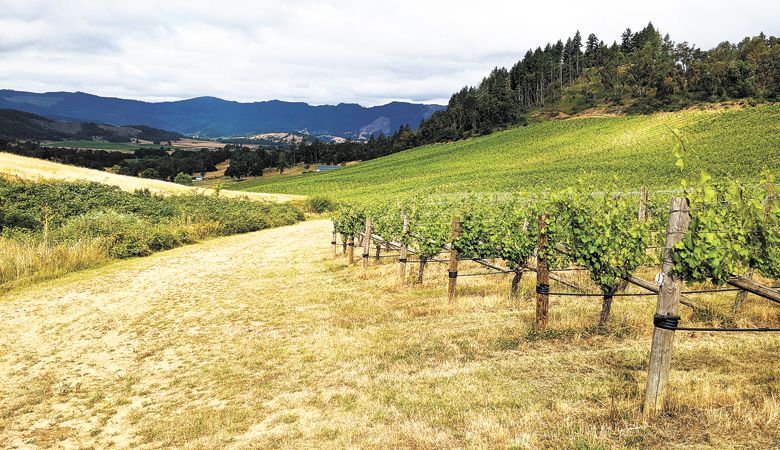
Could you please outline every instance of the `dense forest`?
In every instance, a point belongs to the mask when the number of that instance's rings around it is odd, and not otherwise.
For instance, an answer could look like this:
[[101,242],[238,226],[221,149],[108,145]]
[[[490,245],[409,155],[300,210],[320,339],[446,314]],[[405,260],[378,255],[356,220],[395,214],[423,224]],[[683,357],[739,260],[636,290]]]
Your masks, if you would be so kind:
[[452,95],[446,110],[437,112],[422,122],[416,133],[405,126],[391,137],[380,136],[364,144],[349,142],[337,144],[305,143],[295,150],[294,156],[304,163],[317,161],[333,163],[370,159],[416,146],[486,134],[500,128],[527,123],[534,114],[554,116],[560,113],[573,114],[596,106],[627,113],[647,113],[676,110],[698,103],[746,99],[761,101],[776,101],[780,99],[780,38],[760,34],[754,37],[748,37],[737,43],[724,42],[709,50],[702,50],[687,42],[675,43],[668,34],[664,35],[651,23],[637,33],[627,28],[619,40],[609,45],[592,33],[584,41],[579,31],[571,37],[526,52],[522,59],[510,68],[496,68],[476,86],[467,86]]

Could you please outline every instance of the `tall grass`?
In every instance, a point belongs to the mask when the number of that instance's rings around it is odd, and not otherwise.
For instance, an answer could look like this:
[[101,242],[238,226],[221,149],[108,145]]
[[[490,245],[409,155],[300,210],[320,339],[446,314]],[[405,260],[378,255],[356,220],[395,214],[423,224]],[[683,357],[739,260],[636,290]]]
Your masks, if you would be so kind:
[[103,240],[99,239],[81,239],[70,241],[56,242],[31,236],[12,238],[0,237],[0,287],[5,288],[15,287],[25,283],[55,278],[70,272],[81,270],[102,264],[110,260],[108,249]]

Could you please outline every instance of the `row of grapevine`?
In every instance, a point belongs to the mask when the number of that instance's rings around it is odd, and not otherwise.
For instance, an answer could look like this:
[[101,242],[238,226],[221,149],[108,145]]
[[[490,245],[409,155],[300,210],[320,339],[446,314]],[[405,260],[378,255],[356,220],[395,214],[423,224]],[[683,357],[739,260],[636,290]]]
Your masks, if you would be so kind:
[[[673,197],[674,193],[637,193],[586,193],[572,189],[557,193],[537,196],[507,195],[471,195],[444,197],[415,198],[400,202],[359,207],[347,205],[338,213],[334,235],[340,232],[345,242],[365,233],[367,223],[371,224],[364,239],[387,242],[416,254],[420,261],[419,281],[427,262],[446,250],[450,252],[450,294],[452,299],[459,260],[481,261],[487,266],[502,269],[486,261],[502,261],[509,272],[514,272],[513,294],[524,271],[537,271],[537,331],[546,327],[547,299],[550,294],[548,278],[557,279],[550,272],[574,267],[587,271],[603,297],[599,326],[607,325],[612,300],[630,282],[658,295],[645,408],[650,417],[662,408],[663,386],[668,375],[671,341],[675,329],[698,330],[678,326],[677,306],[681,301],[681,283],[686,282],[710,282],[716,285],[728,284],[780,303],[780,291],[751,281],[753,271],[768,279],[780,279],[780,209],[770,176],[755,187],[731,182],[715,183],[704,174],[696,187],[685,190],[684,197]],[[641,265],[662,266],[655,283],[637,278],[633,274]],[[730,329],[721,331],[780,331],[776,329]]]

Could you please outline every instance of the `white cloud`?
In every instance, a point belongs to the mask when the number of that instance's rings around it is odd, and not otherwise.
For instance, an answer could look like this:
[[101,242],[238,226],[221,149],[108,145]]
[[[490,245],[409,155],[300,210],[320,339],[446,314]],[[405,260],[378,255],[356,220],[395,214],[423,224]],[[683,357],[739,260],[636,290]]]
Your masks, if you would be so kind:
[[155,100],[211,95],[241,101],[277,99],[323,103],[354,102],[370,105],[396,100],[445,102],[451,93],[466,84],[475,84],[496,65],[512,65],[527,49],[570,36],[578,28],[585,36],[592,31],[607,42],[617,39],[625,26],[637,30],[651,20],[676,41],[690,41],[706,49],[724,40],[734,41],[755,33],[780,34],[780,2],[744,1],[675,1],[635,2],[605,0],[554,2],[483,1],[479,2],[404,0],[393,2],[345,0],[258,1],[148,0],[72,0],[65,2],[34,0],[0,0],[0,88],[38,91],[79,90],[103,95]]

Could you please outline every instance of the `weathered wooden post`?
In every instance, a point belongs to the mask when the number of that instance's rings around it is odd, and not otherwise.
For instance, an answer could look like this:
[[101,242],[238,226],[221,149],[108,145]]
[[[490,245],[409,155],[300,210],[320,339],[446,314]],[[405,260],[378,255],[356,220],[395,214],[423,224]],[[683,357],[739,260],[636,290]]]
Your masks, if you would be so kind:
[[638,219],[640,222],[644,222],[648,220],[647,214],[647,210],[648,192],[646,187],[642,187],[640,190],[639,206],[638,215]]
[[363,245],[362,250],[362,275],[365,276],[367,271],[368,263],[371,240],[371,236],[373,232],[372,222],[370,218],[367,218],[365,222],[365,232],[362,243]]
[[341,234],[342,242],[342,253],[346,258],[347,252],[348,240],[348,236],[344,234]]
[[459,238],[461,233],[460,228],[460,220],[458,216],[453,216],[452,220],[451,241],[449,259],[448,278],[449,276],[448,285],[448,300],[453,301],[457,296],[457,289],[458,261],[457,259],[458,253],[455,247],[455,241]]
[[337,250],[338,246],[337,241],[337,231],[334,229],[332,236],[332,241],[331,243],[333,247],[333,256],[336,257],[337,255]]
[[409,221],[405,214],[403,214],[403,225],[399,253],[398,285],[399,288],[403,287],[406,276],[406,268],[408,252],[407,244],[405,243],[405,239],[409,229]]
[[380,259],[381,243],[379,242],[378,241],[375,245],[375,259],[378,261]]
[[648,371],[648,376],[643,411],[643,415],[646,420],[651,419],[663,410],[666,394],[664,389],[670,373],[672,348],[675,331],[657,327],[662,322],[671,326],[675,326],[680,317],[676,315],[680,300],[682,280],[673,274],[672,248],[676,243],[681,241],[690,224],[689,205],[687,198],[676,197],[672,199],[663,258],[662,270],[657,277],[660,287],[654,319],[654,329]]
[[354,263],[354,251],[356,236],[351,234],[348,238],[347,249],[347,253],[348,265],[353,265]]
[[538,230],[537,259],[537,269],[536,290],[537,294],[536,305],[535,330],[540,331],[544,331],[547,326],[549,302],[549,273],[548,264],[544,252],[544,248],[547,244],[547,222],[548,216],[544,214],[539,215]]

